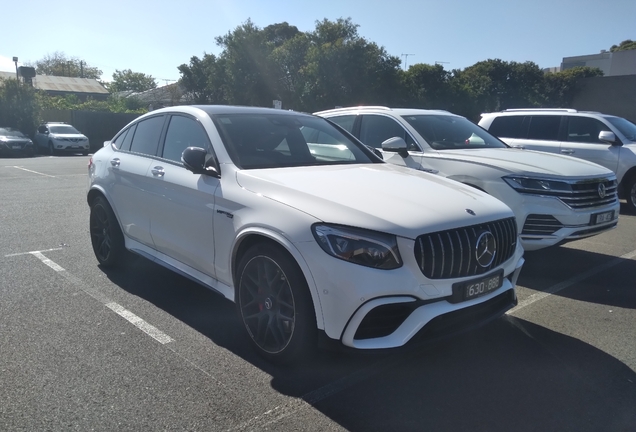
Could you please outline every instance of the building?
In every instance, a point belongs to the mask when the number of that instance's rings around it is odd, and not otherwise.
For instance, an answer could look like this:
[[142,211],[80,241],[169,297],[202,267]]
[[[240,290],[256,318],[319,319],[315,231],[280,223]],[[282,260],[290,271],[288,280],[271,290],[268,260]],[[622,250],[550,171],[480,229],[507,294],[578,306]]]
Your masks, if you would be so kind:
[[[41,75],[36,75],[31,80],[32,84],[35,89],[41,90],[52,96],[61,96],[74,95],[83,101],[89,98],[96,100],[105,100],[109,95],[109,91],[95,79]],[[0,79],[16,79],[16,74],[12,72],[0,72]]]
[[577,67],[585,66],[599,69],[603,72],[605,77],[611,76],[632,75],[636,75],[636,49],[632,50],[627,50],[612,52],[603,50],[598,54],[568,57],[564,57],[561,66],[561,70],[565,70]]

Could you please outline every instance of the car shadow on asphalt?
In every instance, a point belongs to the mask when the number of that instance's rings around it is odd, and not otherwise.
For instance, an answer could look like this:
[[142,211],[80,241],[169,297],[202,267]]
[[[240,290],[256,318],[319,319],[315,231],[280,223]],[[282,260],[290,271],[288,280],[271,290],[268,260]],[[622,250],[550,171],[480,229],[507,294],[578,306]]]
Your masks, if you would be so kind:
[[[477,330],[439,341],[380,352],[321,351],[302,364],[294,367],[275,366],[259,357],[250,347],[233,304],[214,292],[138,256],[125,269],[106,272],[108,278],[123,289],[150,302],[222,347],[270,375],[272,388],[281,394],[302,399],[314,409],[346,429],[353,431],[448,430],[494,431],[603,430],[630,431],[636,424],[636,373],[617,359],[584,342],[512,316],[505,316]],[[286,423],[303,420],[291,411],[288,419],[277,420]],[[264,428],[269,420],[266,415],[262,419]],[[310,425],[304,425],[303,430],[313,430]]]
[[537,251],[525,253],[525,263],[517,283],[520,286],[541,292],[550,292],[556,289],[555,295],[583,301],[632,309],[636,309],[636,292],[634,288],[633,275],[636,275],[636,263],[634,259],[623,258],[585,250],[563,247],[552,247]]

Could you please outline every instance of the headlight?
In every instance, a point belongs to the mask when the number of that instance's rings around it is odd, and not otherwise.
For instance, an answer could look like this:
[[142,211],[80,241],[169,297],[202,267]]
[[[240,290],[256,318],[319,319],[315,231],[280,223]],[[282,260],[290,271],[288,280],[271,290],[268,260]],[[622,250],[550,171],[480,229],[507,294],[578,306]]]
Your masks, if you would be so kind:
[[401,267],[402,263],[397,244],[397,238],[393,235],[351,227],[321,224],[314,224],[311,229],[318,243],[325,252],[337,258],[357,264],[378,269],[393,269]]
[[553,193],[572,192],[571,184],[559,181],[528,177],[518,176],[506,176],[502,178],[506,183],[519,192],[531,194],[544,194],[549,195]]

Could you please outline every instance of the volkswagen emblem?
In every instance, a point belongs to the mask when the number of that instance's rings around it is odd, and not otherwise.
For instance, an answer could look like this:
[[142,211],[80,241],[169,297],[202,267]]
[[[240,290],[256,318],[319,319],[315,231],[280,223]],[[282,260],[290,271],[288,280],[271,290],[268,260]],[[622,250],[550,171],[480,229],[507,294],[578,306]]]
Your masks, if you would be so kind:
[[482,268],[486,268],[490,266],[495,258],[497,245],[496,244],[496,240],[493,234],[488,231],[483,231],[478,237],[476,242],[475,251],[475,255],[477,262]]
[[465,211],[469,214],[473,216],[476,216],[476,214],[473,210],[469,209],[465,209]]
[[606,195],[606,188],[604,184],[602,183],[600,183],[597,190],[599,198],[603,199]]

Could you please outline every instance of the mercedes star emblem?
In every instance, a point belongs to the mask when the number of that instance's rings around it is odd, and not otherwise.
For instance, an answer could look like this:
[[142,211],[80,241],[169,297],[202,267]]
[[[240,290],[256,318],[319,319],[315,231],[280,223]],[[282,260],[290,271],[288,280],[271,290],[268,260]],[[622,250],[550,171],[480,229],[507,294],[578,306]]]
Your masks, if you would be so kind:
[[476,243],[475,250],[475,254],[477,262],[482,268],[486,268],[490,266],[495,258],[496,252],[496,240],[493,234],[488,231],[483,231],[478,237]]

